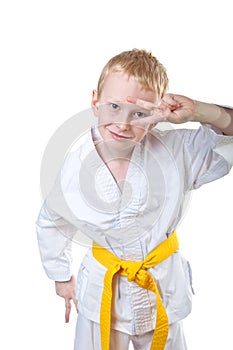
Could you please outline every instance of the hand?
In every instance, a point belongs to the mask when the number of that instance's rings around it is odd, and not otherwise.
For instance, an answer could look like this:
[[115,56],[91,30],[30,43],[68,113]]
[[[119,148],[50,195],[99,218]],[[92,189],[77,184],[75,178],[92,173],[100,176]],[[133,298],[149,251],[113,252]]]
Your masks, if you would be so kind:
[[178,124],[187,122],[192,120],[193,115],[195,110],[195,101],[187,97],[180,95],[170,94],[166,94],[162,99],[159,105],[157,106],[153,103],[129,96],[127,99],[128,102],[133,103],[142,108],[148,109],[153,112],[151,116],[143,118],[139,120],[132,121],[131,124],[143,126],[144,127],[153,126],[159,122],[167,121],[173,123]]
[[76,308],[76,309],[78,313],[78,308],[77,306],[78,302],[76,298],[76,281],[74,276],[72,276],[70,280],[65,282],[60,282],[56,281],[55,284],[56,294],[59,296],[64,298],[65,300],[65,322],[67,323],[69,322],[71,307],[71,300],[72,300]]

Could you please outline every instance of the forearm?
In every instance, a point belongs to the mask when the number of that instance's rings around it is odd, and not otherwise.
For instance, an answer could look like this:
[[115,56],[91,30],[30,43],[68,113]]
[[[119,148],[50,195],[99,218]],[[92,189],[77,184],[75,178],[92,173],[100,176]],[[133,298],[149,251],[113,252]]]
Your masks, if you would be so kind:
[[233,135],[233,109],[216,105],[215,104],[211,104],[198,101],[195,101],[195,108],[193,117],[193,121],[209,124],[215,127],[225,134],[226,135]]
[[39,216],[36,223],[36,228],[39,248],[41,259],[42,264],[48,277],[53,280],[60,281],[65,281],[69,280],[72,274],[72,241],[68,238],[73,236],[71,231],[75,229],[70,225],[62,218],[54,212],[50,210],[44,205],[41,209]]

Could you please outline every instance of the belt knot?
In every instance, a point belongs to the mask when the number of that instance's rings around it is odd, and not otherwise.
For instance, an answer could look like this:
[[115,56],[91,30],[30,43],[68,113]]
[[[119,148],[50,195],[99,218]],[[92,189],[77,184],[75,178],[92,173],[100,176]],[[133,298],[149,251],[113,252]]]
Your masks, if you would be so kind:
[[123,262],[125,263],[121,264],[123,271],[126,275],[128,279],[129,282],[135,281],[137,275],[140,270],[142,269],[143,263],[142,261],[137,262],[136,260],[135,262],[129,261],[125,261]]

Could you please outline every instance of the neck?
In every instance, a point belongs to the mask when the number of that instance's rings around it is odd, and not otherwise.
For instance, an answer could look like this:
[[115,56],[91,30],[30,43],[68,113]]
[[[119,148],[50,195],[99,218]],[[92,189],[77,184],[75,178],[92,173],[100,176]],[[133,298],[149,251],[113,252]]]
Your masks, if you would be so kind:
[[113,146],[115,145],[110,142],[106,142],[102,141],[103,142],[99,142],[96,146],[97,151],[105,163],[107,163],[112,160],[117,160],[120,162],[122,158],[122,161],[127,160],[125,159],[130,160],[135,146],[136,144],[131,142],[131,144],[129,145],[124,145],[127,147],[115,147]]

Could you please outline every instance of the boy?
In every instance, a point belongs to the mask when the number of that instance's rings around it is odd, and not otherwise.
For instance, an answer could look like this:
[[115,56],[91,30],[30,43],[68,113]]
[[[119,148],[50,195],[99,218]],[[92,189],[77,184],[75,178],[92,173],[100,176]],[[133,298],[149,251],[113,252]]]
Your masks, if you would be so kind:
[[[189,263],[179,254],[177,236],[175,230],[181,218],[187,196],[190,191],[227,174],[232,162],[233,138],[226,135],[233,135],[232,110],[209,104],[198,102],[183,96],[167,94],[168,80],[165,69],[156,58],[144,50],[133,49],[115,56],[105,65],[99,80],[97,90],[93,90],[92,101],[93,112],[98,119],[98,126],[92,128],[81,140],[78,149],[68,155],[54,189],[45,201],[37,221],[38,240],[42,261],[48,277],[55,280],[57,294],[66,300],[66,319],[68,323],[72,299],[79,313],[76,330],[75,350],[127,350],[131,340],[135,349],[180,350],[187,349],[182,329],[182,320],[191,310],[192,289]],[[80,267],[77,284],[71,270],[71,246],[77,230],[81,231],[94,241],[93,248],[89,249]],[[184,129],[161,131],[154,126],[163,121],[178,123],[193,121],[202,123],[199,129]]]

